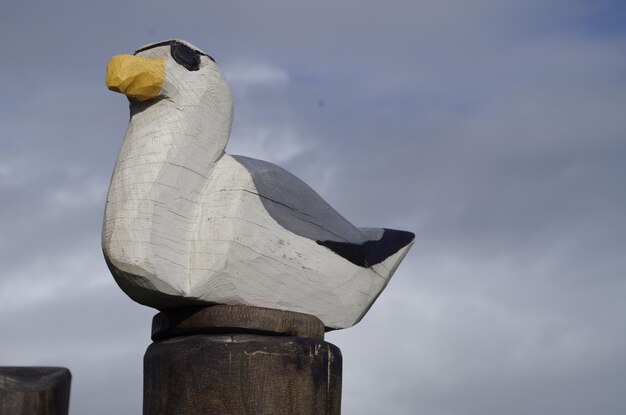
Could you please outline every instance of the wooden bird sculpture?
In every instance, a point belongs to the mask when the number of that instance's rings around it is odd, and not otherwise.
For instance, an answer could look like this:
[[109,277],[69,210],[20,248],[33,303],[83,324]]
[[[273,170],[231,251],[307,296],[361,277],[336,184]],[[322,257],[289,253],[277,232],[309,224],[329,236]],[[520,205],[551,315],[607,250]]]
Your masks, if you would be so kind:
[[358,228],[347,221],[306,184],[282,168],[264,161],[225,153],[233,117],[233,99],[226,79],[213,59],[189,43],[179,39],[144,46],[131,55],[117,55],[110,60],[106,75],[108,89],[128,95],[131,118],[114,170],[108,194],[102,234],[102,245],[107,264],[120,287],[136,302],[162,310],[178,307],[217,304],[249,305],[311,314],[321,319],[328,329],[351,327],[360,320],[384,288],[414,241],[413,233],[388,229]]

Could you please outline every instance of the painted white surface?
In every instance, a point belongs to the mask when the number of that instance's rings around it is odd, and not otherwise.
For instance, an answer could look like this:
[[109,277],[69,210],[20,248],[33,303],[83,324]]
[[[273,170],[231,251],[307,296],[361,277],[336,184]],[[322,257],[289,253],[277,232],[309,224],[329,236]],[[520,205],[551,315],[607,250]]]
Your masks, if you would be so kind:
[[108,196],[102,235],[103,252],[118,283],[133,300],[160,309],[188,304],[207,303],[242,304],[296,311],[316,315],[327,327],[346,328],[358,322],[385,286],[411,245],[405,247],[381,263],[369,268],[356,266],[313,240],[291,233],[276,222],[264,208],[250,174],[239,162],[224,153],[232,122],[232,98],[225,78],[215,63],[203,55],[200,70],[190,72],[176,63],[169,55],[169,46],[162,46],[142,52],[140,56],[164,59],[166,64],[166,79],[158,101],[142,105],[131,105],[132,117],[113,174]]

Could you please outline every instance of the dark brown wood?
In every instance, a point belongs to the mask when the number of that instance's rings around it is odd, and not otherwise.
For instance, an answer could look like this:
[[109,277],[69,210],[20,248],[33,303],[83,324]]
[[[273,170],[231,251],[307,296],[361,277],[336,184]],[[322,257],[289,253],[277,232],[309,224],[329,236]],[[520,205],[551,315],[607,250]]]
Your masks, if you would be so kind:
[[0,367],[0,415],[68,415],[71,380],[71,374],[68,369],[56,367]]
[[153,318],[152,329],[152,339],[157,340],[189,334],[240,333],[262,334],[307,337],[323,340],[325,328],[321,320],[314,316],[306,314],[273,309],[236,305],[216,305],[202,308],[197,307],[174,309],[159,313]]
[[341,355],[338,348],[329,343],[308,338],[238,334],[232,335],[196,335],[173,338],[153,343],[147,350],[144,360],[144,415],[198,415],[202,414],[281,415],[334,415],[340,413],[341,390]]
[[[144,415],[231,415],[336,415],[340,414],[341,396],[342,357],[339,348],[323,340],[323,324],[314,317],[285,311],[225,306],[218,308],[214,306],[204,310],[186,311],[190,314],[167,311],[155,316],[154,323],[158,337],[172,336],[155,342],[147,350],[144,359]],[[307,333],[308,337],[285,335],[292,332]],[[242,324],[244,328],[238,328],[235,324]],[[300,328],[296,322],[304,322]],[[185,335],[175,336],[182,331]],[[200,334],[193,334],[196,328]]]

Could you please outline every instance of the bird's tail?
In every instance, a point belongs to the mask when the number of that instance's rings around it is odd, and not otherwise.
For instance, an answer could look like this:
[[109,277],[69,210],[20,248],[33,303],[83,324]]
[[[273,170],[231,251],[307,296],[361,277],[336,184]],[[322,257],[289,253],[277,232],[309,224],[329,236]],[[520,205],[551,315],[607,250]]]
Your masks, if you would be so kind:
[[325,246],[337,254],[356,265],[364,267],[370,267],[380,263],[395,254],[403,248],[408,247],[414,240],[415,236],[412,232],[390,229],[382,229],[382,235],[380,239],[367,241],[361,244],[356,244],[347,242],[329,241],[318,241],[318,244]]

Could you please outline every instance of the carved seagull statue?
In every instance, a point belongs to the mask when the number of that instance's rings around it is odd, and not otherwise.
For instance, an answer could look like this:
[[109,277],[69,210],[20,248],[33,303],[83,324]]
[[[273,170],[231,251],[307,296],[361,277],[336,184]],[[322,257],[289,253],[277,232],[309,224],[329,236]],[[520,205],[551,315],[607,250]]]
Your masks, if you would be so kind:
[[142,46],[135,54],[114,56],[107,67],[106,82],[109,89],[129,96],[131,118],[114,170],[108,194],[102,236],[102,245],[106,261],[118,285],[136,302],[162,310],[176,307],[213,304],[241,304],[299,312],[315,315],[330,329],[350,327],[360,320],[384,288],[413,243],[414,235],[409,232],[386,229],[358,228],[347,221],[306,184],[282,168],[267,162],[225,153],[233,116],[233,100],[226,79],[213,59],[190,43],[179,39]]

